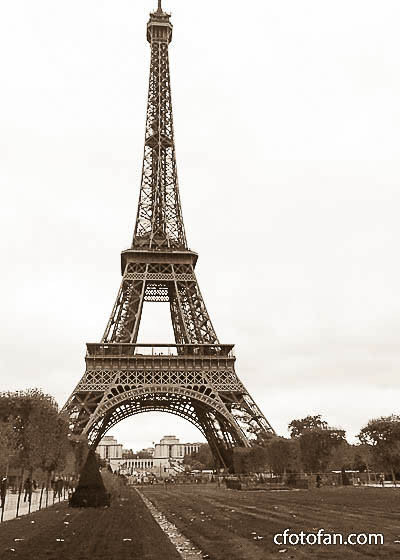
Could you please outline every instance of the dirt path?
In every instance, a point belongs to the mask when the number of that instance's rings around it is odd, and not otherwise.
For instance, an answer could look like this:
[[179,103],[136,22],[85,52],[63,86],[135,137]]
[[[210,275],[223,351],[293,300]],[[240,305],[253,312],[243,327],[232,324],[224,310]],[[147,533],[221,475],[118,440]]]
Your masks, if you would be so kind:
[[91,508],[83,509],[70,508],[65,504],[57,505],[22,518],[5,522],[0,527],[0,560],[11,558],[22,560],[168,560],[182,560],[174,547],[155,521],[139,496],[131,490],[125,490],[121,499],[114,502],[110,508],[98,509]]
[[[370,558],[385,559],[400,558],[400,538],[400,489],[363,489],[355,488],[327,489],[295,492],[238,492],[210,486],[176,486],[167,491],[162,488],[150,487],[143,489],[146,495],[179,529],[213,560],[238,560],[293,559],[362,560]],[[317,532],[321,527],[327,532],[342,533],[345,537],[350,533],[384,533],[385,545],[353,546],[286,546],[276,546],[273,541],[274,535],[290,527],[291,532]]]

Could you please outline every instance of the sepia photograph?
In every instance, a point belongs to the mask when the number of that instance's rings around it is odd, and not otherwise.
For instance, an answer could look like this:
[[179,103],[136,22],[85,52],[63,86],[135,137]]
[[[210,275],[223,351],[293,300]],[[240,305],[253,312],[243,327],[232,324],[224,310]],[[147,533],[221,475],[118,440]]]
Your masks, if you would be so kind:
[[276,559],[355,560],[400,558],[400,168],[400,4],[395,0],[285,0],[221,1],[135,0],[16,0],[2,2],[0,24],[0,252],[1,351],[0,356],[0,560],[263,560]]

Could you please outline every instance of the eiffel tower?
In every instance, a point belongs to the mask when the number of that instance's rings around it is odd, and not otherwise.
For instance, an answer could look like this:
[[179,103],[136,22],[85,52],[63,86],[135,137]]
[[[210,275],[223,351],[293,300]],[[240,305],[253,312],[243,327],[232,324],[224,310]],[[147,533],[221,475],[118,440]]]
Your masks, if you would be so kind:
[[[136,223],[131,247],[121,253],[122,282],[108,323],[100,343],[87,343],[86,371],[63,409],[69,416],[73,435],[87,435],[90,444],[95,447],[108,430],[125,418],[147,411],[162,411],[178,415],[195,425],[207,439],[218,467],[233,471],[233,447],[249,447],[255,435],[272,436],[274,431],[235,373],[233,345],[219,343],[194,274],[198,255],[188,248],[182,216],[176,165],[169,68],[168,47],[172,37],[170,15],[164,12],[158,0],[158,9],[151,14],[147,27],[147,39],[151,47],[151,56],[143,167]],[[144,301],[169,303],[175,344],[139,344],[137,340]]]

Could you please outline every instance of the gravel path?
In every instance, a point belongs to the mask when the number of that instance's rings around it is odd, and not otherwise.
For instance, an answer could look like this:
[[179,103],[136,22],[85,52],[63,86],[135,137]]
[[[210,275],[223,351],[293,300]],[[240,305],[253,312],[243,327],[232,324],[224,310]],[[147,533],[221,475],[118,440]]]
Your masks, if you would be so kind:
[[146,498],[140,491],[136,489],[137,492],[149,510],[153,517],[164,532],[168,537],[180,554],[183,560],[197,560],[203,557],[202,551],[198,548],[186,537],[181,533],[174,524],[167,520],[165,516],[153,505],[151,501]]

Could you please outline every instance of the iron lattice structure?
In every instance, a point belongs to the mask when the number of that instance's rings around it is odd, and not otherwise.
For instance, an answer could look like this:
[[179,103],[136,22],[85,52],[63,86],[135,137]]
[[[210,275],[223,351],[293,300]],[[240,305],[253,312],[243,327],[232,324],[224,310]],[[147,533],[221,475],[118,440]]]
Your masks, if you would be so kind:
[[[159,0],[158,10],[151,14],[147,29],[147,38],[151,46],[151,58],[143,168],[137,216],[132,246],[121,254],[122,280],[115,304],[100,344],[87,344],[86,372],[62,410],[69,414],[74,435],[85,434],[94,447],[110,428],[125,418],[145,411],[163,411],[181,416],[196,426],[206,437],[219,467],[232,469],[232,449],[237,446],[248,447],[256,434],[273,435],[273,430],[235,373],[233,345],[220,344],[204,303],[195,274],[197,254],[188,248],[182,216],[177,177],[168,54],[168,47],[172,37],[171,17],[163,11]],[[138,344],[137,339],[144,301],[169,302],[176,344]]]

